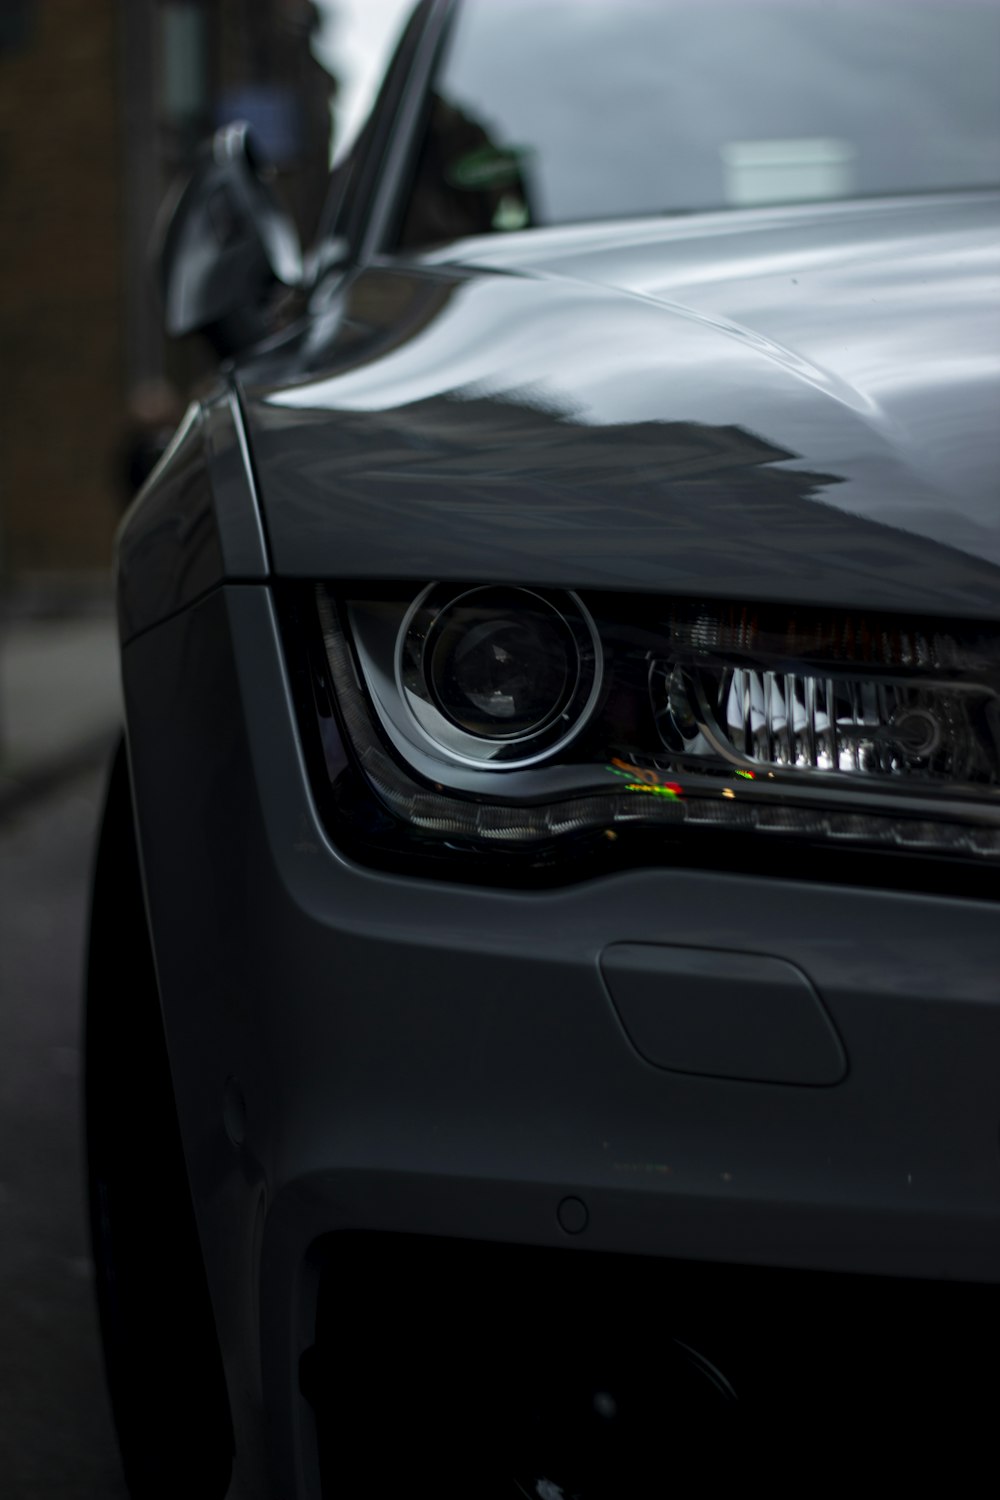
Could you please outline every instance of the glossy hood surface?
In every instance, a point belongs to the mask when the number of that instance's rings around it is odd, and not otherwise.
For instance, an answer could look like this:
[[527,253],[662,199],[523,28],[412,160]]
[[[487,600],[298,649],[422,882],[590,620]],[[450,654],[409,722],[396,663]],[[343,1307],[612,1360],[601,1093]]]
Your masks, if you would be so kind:
[[585,226],[468,241],[420,259],[373,267],[317,296],[310,320],[283,348],[241,371],[252,446],[275,570],[295,577],[466,579],[905,609],[995,618],[1000,611],[1000,195],[970,194]]

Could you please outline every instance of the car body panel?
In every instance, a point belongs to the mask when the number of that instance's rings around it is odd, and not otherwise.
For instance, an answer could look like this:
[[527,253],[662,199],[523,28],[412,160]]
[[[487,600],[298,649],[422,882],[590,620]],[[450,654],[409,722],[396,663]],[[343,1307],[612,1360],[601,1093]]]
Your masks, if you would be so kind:
[[125,642],[203,596],[223,579],[259,579],[268,576],[269,566],[241,413],[232,387],[224,386],[202,402],[191,405],[169,447],[141,491],[120,530],[116,550],[116,588],[120,639]]
[[[194,411],[128,517],[119,538],[119,592],[128,752],[147,906],[178,1113],[232,1412],[236,1454],[230,1500],[319,1500],[316,1421],[302,1390],[302,1359],[316,1338],[321,1243],[340,1229],[587,1252],[1000,1285],[1000,1153],[995,1059],[1000,1048],[997,905],[967,866],[963,895],[880,888],[872,870],[851,886],[798,868],[791,843],[758,871],[650,866],[535,890],[416,878],[351,862],[319,811],[278,603],[294,580],[470,581],[887,610],[997,622],[1000,609],[998,195],[971,193],[573,226],[469,241],[416,255],[392,255],[386,238],[414,142],[392,135],[419,127],[419,93],[450,6],[433,0],[418,17],[336,209],[324,221],[329,258],[301,319],[237,361],[220,390]],[[691,1072],[628,1032],[607,981],[624,952],[658,973],[688,973],[693,949],[719,956],[722,974],[791,975],[824,1029],[826,1056],[748,1062],[738,1034],[699,1050]],[[566,1197],[586,1204],[586,1227],[569,1235],[558,1212]],[[341,232],[356,263],[329,266]]]
[[249,428],[276,572],[284,576],[468,578],[845,605],[993,617],[1000,602],[1000,423],[1000,266],[996,253],[1000,198],[980,196],[722,215],[624,227],[620,252],[605,227],[536,232],[453,248],[449,264],[376,265],[335,288],[298,343],[283,350],[280,382],[264,361],[242,371]]
[[[1000,1281],[1000,1169],[994,1060],[1000,1045],[995,904],[806,882],[665,868],[624,873],[552,891],[487,890],[389,875],[355,866],[330,843],[311,797],[273,602],[265,585],[227,585],[126,646],[123,657],[130,753],[155,954],[180,1118],[230,1390],[241,1484],[261,1484],[263,1411],[277,1495],[315,1496],[312,1416],[297,1386],[297,1363],[315,1328],[314,1242],[337,1229],[372,1229],[777,1266]],[[645,1063],[628,1040],[600,975],[601,956],[619,942],[708,948],[787,962],[809,978],[842,1040],[849,1072],[839,1085],[816,1088],[688,1076]],[[591,1217],[585,1235],[567,1238],[556,1213],[566,1195],[584,1199]],[[227,1120],[234,1087],[242,1098],[244,1127],[235,1139]]]

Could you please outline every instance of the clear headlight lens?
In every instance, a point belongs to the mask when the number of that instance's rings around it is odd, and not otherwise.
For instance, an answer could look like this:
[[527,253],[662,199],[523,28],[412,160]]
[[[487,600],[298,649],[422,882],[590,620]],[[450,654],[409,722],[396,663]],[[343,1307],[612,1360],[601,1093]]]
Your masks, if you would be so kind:
[[1000,856],[1000,647],[976,628],[946,622],[916,631],[890,618],[662,601],[508,587],[432,584],[413,597],[339,595],[320,585],[317,596],[331,678],[349,740],[369,784],[391,814],[428,838],[524,848],[588,831],[613,836],[623,827],[675,825],[750,830],[942,852]]

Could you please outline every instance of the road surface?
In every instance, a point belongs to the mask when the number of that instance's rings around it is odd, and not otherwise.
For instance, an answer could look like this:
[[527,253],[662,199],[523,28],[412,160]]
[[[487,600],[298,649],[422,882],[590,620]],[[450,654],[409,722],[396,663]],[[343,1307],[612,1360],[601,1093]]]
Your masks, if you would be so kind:
[[93,1297],[84,1205],[81,1115],[81,982],[89,869],[104,777],[92,772],[9,816],[0,826],[0,1491],[7,1500],[127,1500],[103,1381]]

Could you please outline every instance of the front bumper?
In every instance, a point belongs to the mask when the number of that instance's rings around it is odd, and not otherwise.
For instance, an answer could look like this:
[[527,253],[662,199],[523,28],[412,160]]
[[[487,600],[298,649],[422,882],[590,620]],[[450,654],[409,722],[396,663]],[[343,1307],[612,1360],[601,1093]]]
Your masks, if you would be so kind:
[[[318,1495],[313,1416],[299,1389],[300,1357],[316,1340],[317,1301],[331,1233],[360,1231],[670,1259],[1000,1283],[1000,929],[994,904],[812,883],[665,869],[624,873],[565,889],[519,893],[400,878],[351,865],[327,841],[310,796],[271,599],[263,585],[232,585],[130,643],[123,652],[129,747],[149,910],[179,1114],[233,1409],[240,1494]],[[810,977],[844,1045],[848,1073],[835,1087],[765,1084],[671,1073],[642,1060],[626,1036],[601,978],[600,955],[613,943],[692,945],[784,960]]]

